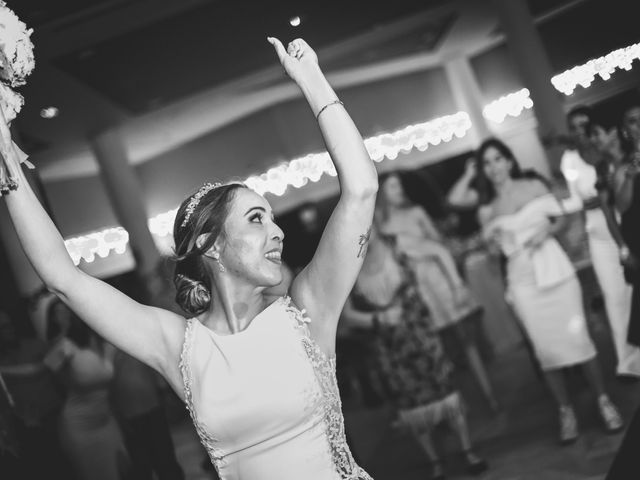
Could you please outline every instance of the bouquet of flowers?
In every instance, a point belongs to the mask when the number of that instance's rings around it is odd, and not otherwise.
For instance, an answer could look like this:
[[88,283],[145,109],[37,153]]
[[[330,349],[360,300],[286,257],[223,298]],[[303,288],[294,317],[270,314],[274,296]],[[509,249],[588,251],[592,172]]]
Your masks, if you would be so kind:
[[[1,120],[8,125],[16,118],[24,103],[23,97],[12,89],[26,84],[26,78],[32,71],[35,65],[33,53],[33,45],[30,39],[31,31],[6,5],[4,1],[0,0],[0,112],[2,116]],[[0,161],[0,194],[5,194],[17,188],[17,183],[8,170],[4,158],[9,152],[3,152]],[[12,143],[6,148],[12,148],[22,163],[27,157]]]

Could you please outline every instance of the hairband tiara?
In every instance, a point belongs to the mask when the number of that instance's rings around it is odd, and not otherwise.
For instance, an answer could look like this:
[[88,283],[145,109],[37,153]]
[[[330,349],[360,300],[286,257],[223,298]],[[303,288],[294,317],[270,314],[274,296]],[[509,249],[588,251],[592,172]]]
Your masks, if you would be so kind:
[[223,185],[221,182],[217,182],[215,183],[205,183],[191,198],[185,210],[185,216],[183,221],[180,227],[185,227],[193,213],[203,197],[209,192]]

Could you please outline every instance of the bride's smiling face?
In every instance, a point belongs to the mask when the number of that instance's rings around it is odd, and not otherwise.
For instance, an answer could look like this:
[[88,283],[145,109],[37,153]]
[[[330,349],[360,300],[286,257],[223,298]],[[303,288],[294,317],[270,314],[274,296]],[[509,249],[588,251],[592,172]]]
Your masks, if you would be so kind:
[[281,256],[283,245],[284,233],[275,222],[271,207],[264,197],[249,189],[240,189],[236,193],[228,213],[224,226],[224,232],[220,254],[220,260],[229,274],[237,277],[261,287],[271,287],[277,285],[282,281]]

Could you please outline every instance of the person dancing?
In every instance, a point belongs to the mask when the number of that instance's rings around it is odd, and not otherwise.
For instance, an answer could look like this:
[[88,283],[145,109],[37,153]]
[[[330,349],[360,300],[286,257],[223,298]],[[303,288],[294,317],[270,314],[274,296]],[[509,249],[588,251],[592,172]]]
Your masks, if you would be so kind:
[[629,251],[616,228],[616,215],[613,209],[614,193],[610,180],[612,168],[619,163],[621,152],[617,152],[616,143],[617,134],[615,130],[607,132],[598,121],[590,109],[584,107],[573,109],[568,115],[569,129],[579,151],[568,150],[562,157],[561,168],[573,197],[582,204],[585,212],[587,238],[593,267],[605,300],[605,307],[612,335],[617,358],[616,374],[622,377],[640,377],[640,349],[627,343],[627,332],[630,318],[632,289],[626,282],[622,263]]
[[482,308],[472,295],[459,273],[452,254],[445,246],[441,233],[437,230],[429,216],[422,207],[410,201],[403,187],[400,176],[395,172],[380,177],[380,191],[378,198],[380,230],[385,235],[394,237],[398,250],[411,259],[410,264],[415,276],[419,293],[429,309],[433,325],[444,340],[451,338],[462,347],[470,370],[492,411],[498,413],[499,407],[490,380],[473,335],[473,326],[482,320]]
[[0,372],[24,378],[34,377],[48,370],[55,373],[65,390],[65,400],[57,419],[57,442],[72,471],[68,474],[77,480],[126,480],[133,479],[131,462],[122,433],[110,404],[109,393],[113,378],[113,349],[103,341],[63,303],[56,299],[47,307],[46,336],[50,347],[42,360],[4,367],[0,365]]
[[638,271],[640,267],[640,228],[638,224],[638,217],[640,210],[640,98],[636,97],[623,111],[620,132],[623,150],[625,154],[623,160],[616,168],[613,178],[613,187],[615,195],[615,203],[620,215],[620,232],[629,250],[625,253],[628,276],[633,288],[628,334],[628,340],[632,345],[640,346],[640,275]]
[[446,423],[456,435],[462,448],[466,470],[471,474],[480,474],[488,468],[487,463],[478,457],[473,450],[467,423],[465,410],[459,391],[455,388],[452,377],[453,367],[446,355],[432,321],[430,312],[419,292],[419,285],[411,265],[412,259],[398,249],[395,238],[380,235],[375,221],[371,234],[370,248],[352,294],[343,313],[348,326],[371,328],[374,334],[373,351],[385,390],[397,408],[399,424],[409,429],[422,448],[432,465],[431,479],[444,479],[443,464],[433,443],[433,432],[439,424]]
[[270,480],[368,480],[372,479],[354,460],[345,440],[344,422],[335,374],[335,341],[338,318],[361,267],[368,242],[377,189],[377,174],[357,129],[321,71],[314,50],[300,38],[290,42],[287,49],[276,38],[268,38],[286,72],[301,89],[315,116],[339,176],[341,193],[312,261],[294,278],[287,296],[271,301],[263,292],[282,281],[281,260],[284,232],[275,224],[271,207],[263,197],[241,184],[206,184],[179,206],[174,226],[176,302],[189,314],[189,319],[169,311],[139,304],[105,283],[82,272],[72,263],[60,234],[36,198],[19,166],[19,153],[12,143],[6,122],[0,122],[2,155],[19,185],[5,200],[23,249],[45,284],[106,340],[160,372],[186,404],[197,432],[222,480]]
[[[562,208],[540,175],[522,171],[510,149],[498,139],[488,139],[477,150],[475,173],[467,173],[455,188],[458,200],[482,204],[478,214],[486,240],[507,257],[507,280],[509,297],[527,333],[559,410],[561,443],[571,443],[578,438],[578,425],[563,378],[562,368],[582,363],[587,378],[597,395],[599,411],[608,432],[616,432],[622,429],[623,421],[617,409],[606,393],[602,376],[596,357],[596,350],[588,331],[582,301],[582,292],[572,264],[553,235],[562,228]],[[476,175],[478,190],[471,190],[471,182]]]
[[[640,346],[640,275],[638,271],[640,255],[640,228],[637,223],[640,215],[640,97],[636,96],[626,106],[622,113],[622,119],[620,125],[620,135],[624,152],[623,160],[616,168],[613,182],[616,204],[621,214],[621,233],[629,249],[627,260],[628,276],[633,286],[631,313],[628,335],[629,342],[634,345]],[[637,453],[637,446],[640,441],[640,407],[635,412],[618,451],[610,467],[606,480],[627,480],[636,476],[640,466]]]

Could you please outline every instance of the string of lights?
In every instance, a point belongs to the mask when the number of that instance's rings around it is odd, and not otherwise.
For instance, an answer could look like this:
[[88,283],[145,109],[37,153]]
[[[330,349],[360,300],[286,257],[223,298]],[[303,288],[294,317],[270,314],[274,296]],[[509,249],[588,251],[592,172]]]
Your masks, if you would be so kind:
[[507,116],[517,117],[522,113],[524,109],[529,109],[533,107],[533,102],[530,97],[530,93],[528,89],[524,88],[520,90],[503,96],[484,107],[483,112],[483,116],[487,119],[496,123],[501,123],[505,120]]
[[[394,160],[401,152],[408,153],[415,148],[424,151],[431,145],[435,146],[464,136],[472,126],[467,112],[458,112],[426,122],[408,126],[400,130],[375,136],[365,139],[364,143],[372,159],[378,163],[385,159]],[[251,176],[244,181],[249,187],[261,194],[269,193],[280,196],[284,194],[289,186],[300,188],[310,182],[317,182],[325,174],[336,176],[336,172],[328,152],[309,154],[273,168],[260,175]],[[65,240],[66,247],[75,264],[79,264],[81,260],[90,263],[98,256],[104,258],[112,252],[124,253],[129,237],[127,231],[120,227],[116,227]],[[177,208],[149,218],[148,227],[153,236],[164,237],[171,234],[175,217],[177,212]]]
[[[640,58],[640,42],[633,45],[613,51],[604,56],[589,60],[585,64],[576,66],[552,78],[551,83],[560,92],[568,96],[572,94],[578,86],[588,88],[598,76],[606,82],[616,70],[631,70],[634,61]],[[533,103],[530,97],[528,88],[520,90],[503,96],[487,105],[483,110],[484,117],[496,123],[502,123],[508,116],[517,117],[526,109],[533,108]]]
[[[400,153],[408,153],[414,149],[424,151],[431,145],[435,146],[441,143],[464,137],[472,125],[467,112],[458,112],[426,122],[408,126],[395,132],[386,133],[365,139],[365,145],[372,159],[377,162],[396,159]],[[284,194],[289,186],[300,188],[310,182],[317,182],[325,174],[335,176],[336,172],[328,152],[309,154],[272,168],[263,174],[251,176],[244,181],[248,186],[261,194],[269,193],[280,196]],[[566,95],[571,95],[577,86],[588,88],[597,76],[606,81],[617,69],[630,70],[635,60],[640,58],[640,43],[610,52],[604,56],[590,60],[584,64],[576,66],[552,78],[551,82],[556,89]],[[104,258],[113,252],[125,253],[129,234],[122,227],[114,227],[65,240],[68,252],[77,266],[81,260],[91,263],[98,256]],[[533,107],[529,89],[524,89],[505,95],[485,106],[483,116],[492,122],[501,123],[509,116],[517,117],[525,110]],[[157,237],[165,237],[171,234],[177,208],[154,216],[148,222],[149,231]]]
[[631,70],[633,62],[640,58],[640,43],[639,43],[615,50],[604,56],[592,59],[582,65],[576,66],[560,74],[553,77],[551,81],[555,88],[566,95],[571,95],[577,86],[588,88],[597,76],[605,81],[609,79],[614,72],[619,69],[627,71]]

